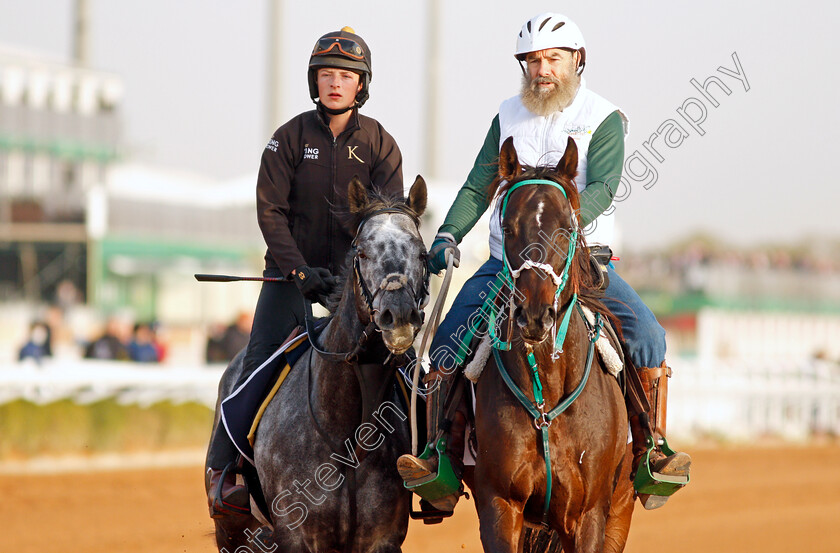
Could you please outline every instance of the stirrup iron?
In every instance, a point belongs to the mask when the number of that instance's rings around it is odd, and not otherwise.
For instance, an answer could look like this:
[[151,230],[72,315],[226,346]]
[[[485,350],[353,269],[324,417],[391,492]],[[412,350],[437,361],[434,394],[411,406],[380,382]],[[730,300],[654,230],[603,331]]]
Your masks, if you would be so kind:
[[[634,487],[637,493],[660,496],[670,496],[688,484],[690,480],[690,475],[667,475],[652,471],[650,464],[650,455],[656,446],[652,437],[648,436],[647,441],[648,448],[641,458],[634,481]],[[660,451],[667,457],[677,453],[669,447],[666,439],[662,436],[662,443],[659,447]]]
[[446,445],[446,438],[442,437],[435,443],[429,442],[419,458],[425,460],[435,455],[438,455],[437,471],[423,477],[403,483],[404,487],[412,491],[427,501],[434,501],[455,494],[460,494],[463,490],[463,486],[460,480],[456,475],[449,458],[445,455]]

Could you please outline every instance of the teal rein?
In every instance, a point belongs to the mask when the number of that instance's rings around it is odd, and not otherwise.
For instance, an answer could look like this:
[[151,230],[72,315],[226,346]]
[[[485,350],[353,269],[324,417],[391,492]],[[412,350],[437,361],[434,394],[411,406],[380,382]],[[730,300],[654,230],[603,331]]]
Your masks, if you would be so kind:
[[[555,309],[557,306],[557,302],[568,281],[572,260],[576,252],[576,244],[578,236],[578,229],[574,228],[569,238],[569,244],[566,256],[566,261],[560,277],[560,282],[555,292]],[[555,337],[554,346],[552,357],[556,360],[563,351],[563,346],[568,328],[572,307],[577,303],[577,293],[574,293],[568,308]],[[548,185],[560,190],[564,197],[568,198],[565,189],[554,181],[543,179],[527,179],[515,184],[507,191],[502,205],[501,214],[502,220],[506,212],[508,201],[512,192],[521,187],[532,185]],[[489,329],[493,347],[505,351],[510,350],[510,342],[501,340],[496,332],[496,309],[490,310]],[[512,294],[515,289],[515,282],[503,243],[502,253],[503,259],[503,268],[501,276],[502,284],[507,284],[510,288]],[[511,312],[508,317],[513,317]]]

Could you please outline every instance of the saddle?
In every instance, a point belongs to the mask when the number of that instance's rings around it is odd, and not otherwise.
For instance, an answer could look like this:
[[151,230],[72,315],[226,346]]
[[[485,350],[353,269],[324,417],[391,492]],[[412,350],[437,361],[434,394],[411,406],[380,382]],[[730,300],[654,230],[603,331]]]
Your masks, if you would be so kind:
[[[243,458],[253,465],[253,450],[254,436],[260,419],[265,409],[278,390],[293,366],[307,351],[310,346],[307,333],[300,327],[296,327],[274,354],[259,366],[246,381],[221,402],[220,417],[226,431]],[[321,324],[312,330],[319,333],[325,325]]]

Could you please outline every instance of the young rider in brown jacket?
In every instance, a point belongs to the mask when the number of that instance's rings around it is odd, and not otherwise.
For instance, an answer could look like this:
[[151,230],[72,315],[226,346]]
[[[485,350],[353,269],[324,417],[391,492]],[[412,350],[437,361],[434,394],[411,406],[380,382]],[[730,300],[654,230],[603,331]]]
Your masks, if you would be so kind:
[[[347,207],[347,184],[356,174],[367,187],[389,195],[403,196],[401,153],[395,141],[376,120],[359,114],[359,108],[367,101],[372,76],[370,51],[365,42],[348,27],[319,37],[311,54],[308,70],[309,92],[317,108],[296,116],[276,131],[263,152],[257,184],[257,216],[267,247],[264,276],[286,278],[283,282],[263,282],[256,309],[242,374],[238,377],[235,390],[276,350],[295,327],[304,323],[304,298],[323,303],[335,284],[335,276],[342,266],[353,237],[335,216]],[[235,461],[238,452],[220,423],[211,440],[207,461],[208,499],[213,518],[250,512],[248,493],[244,486],[236,485],[232,470],[223,483],[219,481],[225,467]],[[222,485],[221,502],[214,501],[218,485]]]

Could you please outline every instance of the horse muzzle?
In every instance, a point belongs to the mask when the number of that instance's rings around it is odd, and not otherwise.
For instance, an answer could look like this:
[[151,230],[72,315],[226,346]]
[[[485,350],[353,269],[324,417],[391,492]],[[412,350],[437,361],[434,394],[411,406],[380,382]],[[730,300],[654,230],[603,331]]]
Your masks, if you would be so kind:
[[548,338],[556,317],[556,311],[552,305],[539,304],[537,305],[520,305],[515,308],[513,316],[524,342],[532,346],[543,342]]
[[417,307],[411,305],[400,308],[392,307],[385,307],[374,315],[374,321],[381,331],[383,340],[387,348],[394,354],[403,354],[412,346],[415,336],[422,326],[423,320],[421,312]]

